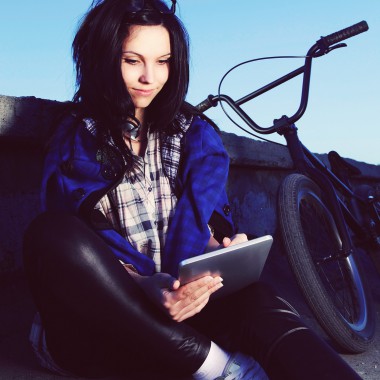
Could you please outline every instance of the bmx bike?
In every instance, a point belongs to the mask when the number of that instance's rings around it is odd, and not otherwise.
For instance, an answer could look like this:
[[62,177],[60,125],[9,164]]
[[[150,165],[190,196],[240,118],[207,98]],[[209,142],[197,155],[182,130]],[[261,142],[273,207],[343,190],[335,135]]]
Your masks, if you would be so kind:
[[[196,107],[202,112],[223,102],[227,103],[238,116],[256,133],[268,135],[276,132],[285,138],[287,147],[294,164],[295,172],[288,175],[281,184],[278,194],[278,213],[279,227],[288,261],[306,301],[319,323],[334,342],[346,352],[355,353],[364,352],[372,342],[375,330],[375,312],[370,290],[360,264],[359,249],[368,252],[380,273],[380,200],[379,191],[367,185],[354,186],[351,182],[353,178],[360,176],[360,171],[342,158],[335,152],[329,152],[330,168],[325,164],[302,144],[299,138],[295,124],[303,115],[307,106],[311,73],[312,60],[346,45],[340,42],[368,30],[367,22],[363,21],[357,24],[321,38],[309,49],[305,57],[303,66],[285,75],[238,100],[233,100],[230,96],[222,94],[210,95]],[[302,90],[299,108],[293,116],[281,116],[268,127],[261,127],[242,109],[241,105],[292,79],[302,74]]]

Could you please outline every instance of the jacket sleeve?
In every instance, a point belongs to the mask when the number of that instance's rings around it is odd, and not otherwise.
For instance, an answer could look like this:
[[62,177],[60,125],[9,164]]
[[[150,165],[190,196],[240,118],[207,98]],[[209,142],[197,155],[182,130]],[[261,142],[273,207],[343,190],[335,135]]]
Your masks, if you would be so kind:
[[176,207],[175,213],[169,227],[162,259],[162,271],[170,273],[174,276],[178,276],[178,265],[181,260],[204,253],[208,241],[211,236],[207,225],[213,212],[218,208],[225,209],[224,219],[232,226],[232,221],[226,196],[225,187],[228,175],[229,159],[219,136],[211,125],[197,117],[193,120],[192,124],[184,137],[184,147],[178,179],[183,190]]

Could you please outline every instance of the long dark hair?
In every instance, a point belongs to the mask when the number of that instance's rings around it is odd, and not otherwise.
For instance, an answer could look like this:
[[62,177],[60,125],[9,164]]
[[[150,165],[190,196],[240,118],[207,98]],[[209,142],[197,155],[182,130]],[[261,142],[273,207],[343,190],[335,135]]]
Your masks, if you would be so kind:
[[121,72],[121,55],[123,42],[129,34],[130,25],[162,25],[168,30],[170,37],[171,49],[170,72],[168,81],[146,110],[146,120],[152,124],[152,128],[169,132],[173,131],[175,117],[183,106],[188,89],[189,75],[189,45],[187,32],[179,19],[174,14],[162,14],[156,10],[151,0],[145,0],[144,10],[134,13],[128,12],[128,6],[134,0],[95,0],[84,17],[73,42],[73,56],[76,67],[76,83],[77,89],[73,99],[74,103],[78,105],[82,115],[96,120],[100,127],[116,135],[121,134],[119,127],[123,120],[134,115],[134,106],[131,98],[124,84]]

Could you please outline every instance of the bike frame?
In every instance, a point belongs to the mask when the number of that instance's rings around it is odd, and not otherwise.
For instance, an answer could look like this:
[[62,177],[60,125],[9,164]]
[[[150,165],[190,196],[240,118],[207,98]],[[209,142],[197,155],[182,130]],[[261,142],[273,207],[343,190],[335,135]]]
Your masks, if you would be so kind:
[[[339,198],[336,189],[354,205],[364,202],[321,161],[303,145],[298,136],[296,127],[294,123],[302,117],[307,107],[309,92],[312,62],[313,58],[321,56],[337,48],[347,45],[334,43],[352,36],[342,38],[334,34],[320,39],[310,48],[304,61],[304,65],[236,101],[226,95],[220,94],[215,96],[211,95],[197,107],[201,109],[216,106],[218,102],[226,102],[240,118],[254,131],[261,134],[270,134],[275,132],[284,136],[289,151],[297,171],[306,175],[316,182],[321,189],[327,204],[334,217],[342,242],[342,248],[337,257],[325,257],[323,261],[348,257],[353,251],[353,244],[348,230],[347,223],[357,235],[362,237],[366,235],[365,228],[360,221],[360,217],[358,213],[353,214]],[[264,128],[257,124],[240,106],[249,101],[296,77],[303,74],[301,99],[298,110],[291,116],[283,116],[279,119],[275,120],[272,126]],[[357,210],[357,206],[352,209]]]

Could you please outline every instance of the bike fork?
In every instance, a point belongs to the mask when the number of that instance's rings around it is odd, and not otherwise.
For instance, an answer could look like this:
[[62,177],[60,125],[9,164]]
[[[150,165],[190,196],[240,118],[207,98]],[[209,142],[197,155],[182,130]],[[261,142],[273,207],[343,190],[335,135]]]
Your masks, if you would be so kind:
[[[328,177],[322,172],[314,167],[310,160],[306,156],[304,153],[303,146],[298,137],[297,128],[293,123],[281,131],[287,142],[288,149],[296,169],[298,171],[316,182],[323,192],[323,195],[326,197],[327,203],[331,211],[339,233],[342,241],[342,247],[338,258],[343,257],[347,257],[353,252],[353,245],[344,218],[335,189]],[[324,260],[337,259],[337,257],[332,257],[331,258],[327,258]]]

